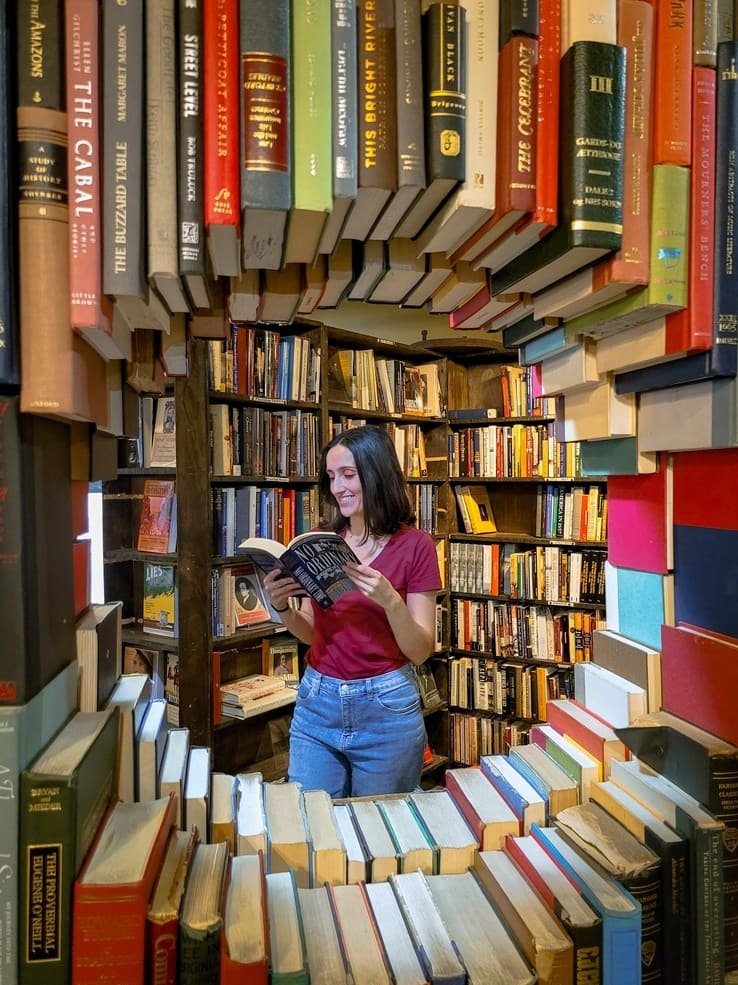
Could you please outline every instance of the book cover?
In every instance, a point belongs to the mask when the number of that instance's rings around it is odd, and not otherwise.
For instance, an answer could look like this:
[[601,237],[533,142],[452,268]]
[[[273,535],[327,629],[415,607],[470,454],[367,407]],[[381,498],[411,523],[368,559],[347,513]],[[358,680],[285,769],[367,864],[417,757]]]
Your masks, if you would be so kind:
[[356,7],[356,0],[332,0],[331,67],[332,100],[333,188],[333,207],[326,221],[319,246],[319,255],[332,254],[338,243],[343,225],[358,190],[358,140],[357,35],[358,30]]
[[588,985],[589,981],[601,981],[602,957],[602,920],[585,900],[580,892],[531,835],[514,837],[509,836],[505,838],[504,849],[525,878],[536,891],[544,903],[562,925],[573,943],[574,985]]
[[177,625],[177,601],[176,568],[172,565],[145,562],[144,567],[143,600],[143,617],[142,628],[144,632],[164,636],[175,637]]
[[121,622],[122,602],[106,604],[92,604],[77,621],[75,629],[76,637],[77,663],[80,675],[79,694],[79,711],[98,711],[104,707],[121,672]]
[[507,924],[487,898],[472,869],[462,874],[434,875],[426,880],[435,906],[467,971],[468,980],[488,983],[488,985],[529,985],[536,979],[533,971],[518,949]]
[[[114,792],[115,764],[118,733],[118,709],[74,715],[41,754],[29,764],[21,776],[20,819],[21,874],[20,883],[20,980],[41,985],[64,984],[70,980],[72,941],[69,923],[73,899],[73,885]],[[44,888],[41,901],[36,898],[39,881]]]
[[602,980],[626,984],[637,985],[641,982],[641,905],[618,882],[581,856],[555,828],[533,825],[531,833],[547,853],[562,869],[582,894],[587,902],[602,920]]
[[197,831],[182,831],[176,829],[171,832],[165,853],[148,903],[145,931],[145,944],[146,978],[160,985],[177,985],[177,960],[180,908],[189,869],[199,836]]
[[95,985],[106,975],[114,975],[119,985],[137,985],[143,980],[145,965],[145,936],[148,901],[163,862],[175,812],[172,796],[166,799],[150,800],[137,803],[116,803],[100,825],[95,841],[75,882],[72,915],[72,979],[82,985]]
[[669,100],[655,100],[653,110],[653,158],[655,163],[670,163],[685,166],[690,164],[690,146],[689,133],[691,117],[691,68],[693,61],[693,3],[689,0],[679,0],[664,15],[656,18],[655,51],[655,81],[656,91],[660,91],[667,84],[674,97]]
[[611,476],[608,482],[608,561],[617,567],[628,568],[665,575],[674,568],[673,537],[673,480],[670,456],[663,454],[660,458],[658,471],[649,475]]
[[128,802],[138,799],[137,774],[137,738],[151,698],[152,683],[150,679],[145,673],[124,674],[119,678],[108,700],[107,707],[117,706],[120,711],[120,719],[116,766],[116,795],[122,800]]
[[602,777],[607,778],[610,774],[610,764],[613,759],[628,759],[628,752],[624,744],[612,728],[574,699],[568,698],[548,699],[546,706],[547,722],[560,733],[574,742],[602,764]]
[[[675,580],[672,574],[659,574],[617,567],[606,562],[605,569],[607,606],[606,615],[608,629],[655,649],[659,649],[661,628],[663,624],[673,625],[675,620],[675,593]],[[675,529],[675,558],[680,558],[676,530]]]
[[574,695],[576,700],[591,712],[609,723],[613,729],[627,726],[646,712],[646,695],[643,688],[595,663],[585,662],[574,665]]
[[0,548],[4,561],[0,566],[0,594],[4,601],[4,644],[0,652],[0,704],[19,705],[28,701],[65,666],[75,660],[74,601],[69,430],[64,424],[34,415],[21,414],[17,395],[0,395],[0,458],[2,465],[0,508]]
[[259,572],[264,576],[275,567],[281,567],[301,585],[305,591],[321,608],[326,608],[348,592],[355,590],[355,586],[342,569],[346,563],[359,563],[358,559],[343,537],[329,531],[312,531],[293,538],[287,547],[277,541],[266,538],[248,538],[239,544],[239,550],[250,558]]
[[137,540],[137,550],[144,552],[162,554],[170,554],[176,552],[176,535],[177,534],[175,480],[145,479],[144,484]]
[[445,772],[445,784],[457,807],[476,836],[480,850],[501,849],[506,835],[517,835],[521,829],[518,817],[508,805],[501,794],[479,767],[456,767]]
[[293,159],[292,108],[293,65],[291,59],[292,26],[289,3],[282,0],[265,4],[257,0],[240,0],[240,90],[243,96],[239,101],[241,117],[240,157],[242,245],[242,261],[244,269],[278,269],[282,262],[287,216],[293,201],[292,178]]
[[[496,272],[495,293],[514,291],[535,292],[621,246],[622,238],[623,145],[625,106],[625,53],[623,47],[581,40],[568,49],[561,62],[561,78],[560,191],[562,206],[560,221],[555,230],[514,261]],[[584,194],[585,187],[597,187],[597,195]],[[593,87],[588,83],[592,75],[602,80]],[[578,152],[583,145],[589,149],[585,156]]]
[[215,276],[238,277],[241,269],[240,246],[241,209],[239,126],[241,100],[239,94],[239,0],[217,0],[203,8],[203,34],[204,56],[203,99],[204,211],[208,250]]
[[3,860],[5,876],[0,897],[3,915],[4,931],[0,938],[0,981],[5,985],[18,980],[20,929],[20,874],[23,860],[20,854],[20,782],[22,772],[51,740],[76,710],[77,688],[77,665],[72,661],[24,704],[0,706],[0,773],[2,777],[0,804],[0,855]]
[[[0,382],[6,386],[16,386],[19,381],[19,367],[18,358],[19,340],[17,273],[17,177],[15,171],[15,159],[11,141],[4,140],[0,149],[0,226],[3,247],[0,251]],[[14,118],[17,102],[15,94],[17,43],[12,27],[12,7],[6,3],[0,6],[0,132],[8,135],[11,131],[11,122]]]
[[529,883],[523,879],[510,857],[503,850],[479,851],[474,863],[474,871],[485,892],[498,909],[525,957],[536,973],[538,982],[550,984],[573,980],[574,970],[572,941]]
[[466,144],[466,47],[467,43],[465,7],[434,1],[423,14],[422,33],[426,171],[426,186],[395,230],[398,237],[414,238],[450,193],[465,178]]
[[356,7],[358,31],[357,81],[358,87],[358,163],[356,196],[348,212],[341,234],[342,239],[365,241],[397,186],[397,126],[395,97],[397,76],[395,62],[395,19],[394,0],[357,0]]
[[223,901],[228,861],[228,848],[225,842],[210,844],[201,842],[196,846],[181,906],[179,929],[178,953],[179,985],[198,985],[218,979],[221,961],[221,943],[223,920]]
[[463,485],[456,487],[455,491],[460,507],[465,526],[466,532],[476,534],[495,533],[497,529],[490,499],[489,489],[482,485]]
[[160,397],[156,402],[156,412],[151,440],[151,450],[148,465],[153,468],[174,468],[176,464],[176,410],[175,399],[172,395]]
[[178,169],[177,188],[178,213],[177,217],[179,272],[192,310],[212,308],[212,304],[205,232],[204,207],[203,87],[204,73],[204,46],[203,27],[204,5],[198,0],[177,0],[177,165]]
[[660,657],[660,647],[654,648],[611,630],[603,629],[596,629],[593,634],[592,644],[593,648],[592,657],[593,662],[641,687],[646,693],[646,707],[648,712],[658,710],[662,705],[662,681]]

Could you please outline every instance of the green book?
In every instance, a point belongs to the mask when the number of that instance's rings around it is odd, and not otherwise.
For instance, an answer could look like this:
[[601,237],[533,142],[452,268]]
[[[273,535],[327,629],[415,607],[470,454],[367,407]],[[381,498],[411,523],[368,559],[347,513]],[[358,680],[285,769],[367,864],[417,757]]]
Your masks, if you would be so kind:
[[568,338],[583,335],[598,338],[620,332],[684,308],[687,304],[687,273],[689,222],[690,169],[670,164],[656,164],[652,170],[652,202],[650,244],[650,279],[647,285],[601,307],[566,321],[565,330]]
[[330,0],[294,0],[292,7],[292,56],[293,154],[293,203],[289,218],[283,263],[314,263],[326,219],[332,207],[333,167],[332,134],[332,70],[330,57],[332,12]]
[[0,982],[17,981],[19,917],[19,787],[21,773],[51,739],[75,710],[77,691],[77,661],[72,661],[53,678],[26,704],[0,708],[0,853],[2,877],[0,884],[0,903],[2,907],[4,932],[0,936]]
[[561,216],[558,226],[547,236],[495,273],[493,280],[494,293],[523,292],[534,294],[620,247],[622,242],[623,150],[625,111],[625,49],[617,45],[591,41],[579,41],[572,45],[561,60],[561,130],[559,147]]
[[20,979],[29,985],[66,985],[70,980],[71,936],[70,920],[73,884],[113,794],[118,734],[118,709],[112,708],[103,711],[75,714],[46,748],[23,773],[21,779],[20,843],[21,859],[20,897]]
[[290,870],[283,872],[270,872],[265,876],[267,897],[268,923],[270,930],[270,982],[274,985],[307,985],[310,980],[304,932],[294,871]]

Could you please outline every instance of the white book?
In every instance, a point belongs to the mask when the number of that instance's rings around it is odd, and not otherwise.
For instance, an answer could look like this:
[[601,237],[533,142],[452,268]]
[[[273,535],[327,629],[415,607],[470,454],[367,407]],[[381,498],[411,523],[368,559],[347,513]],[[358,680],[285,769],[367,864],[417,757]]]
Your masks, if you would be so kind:
[[598,370],[596,356],[597,343],[590,339],[585,338],[575,345],[562,352],[543,358],[540,363],[541,395],[568,394],[576,390],[585,390],[602,382]]
[[230,861],[230,876],[224,905],[223,922],[224,945],[231,960],[245,964],[258,964],[266,968],[268,960],[268,930],[266,924],[266,903],[264,892],[263,860],[258,856],[234,856]]
[[[580,803],[586,803],[589,799],[592,784],[602,779],[602,764],[590,754],[549,724],[538,724],[533,727],[544,741],[540,744],[557,763],[579,784],[580,798]],[[531,741],[537,741],[531,731]]]
[[159,777],[159,797],[167,796],[170,792],[175,795],[176,809],[176,824],[178,828],[184,830],[184,787],[186,775],[189,747],[189,728],[180,726],[169,731]]
[[270,964],[272,977],[285,976],[284,980],[292,980],[287,976],[294,975],[296,980],[303,980],[300,976],[305,975],[306,953],[304,936],[300,920],[299,902],[294,873],[289,871],[269,872],[266,876],[268,922],[270,942]]
[[136,739],[137,753],[138,799],[142,801],[157,798],[158,779],[167,739],[168,727],[166,716],[167,703],[164,698],[150,700]]
[[396,985],[425,985],[427,979],[402,915],[397,898],[389,881],[375,883],[367,883],[365,889]]
[[436,863],[436,853],[434,845],[407,798],[386,799],[377,802],[393,841],[398,858],[400,872],[410,872],[418,869],[428,874],[434,874]]
[[350,884],[361,882],[366,882],[369,872],[370,859],[359,836],[348,804],[335,804],[332,809],[346,850],[347,862],[347,874],[346,881]]
[[262,774],[258,772],[238,774],[236,778],[236,854],[256,854],[261,851],[266,861],[268,844],[267,837],[266,817],[264,807]]
[[476,838],[447,790],[415,791],[409,795],[410,802],[414,806],[436,847],[437,855],[437,865],[436,872],[444,874],[464,872],[472,865],[478,846]]
[[310,883],[312,847],[306,819],[302,789],[298,782],[264,783],[264,804],[268,835],[268,872],[276,872],[293,870],[297,886],[301,888],[310,888]]
[[379,882],[385,880],[390,874],[397,873],[398,869],[397,849],[391,837],[383,816],[376,801],[356,801],[350,804],[349,809],[354,819],[359,836],[365,848],[370,872],[369,882]]
[[467,819],[475,833],[479,847],[483,850],[503,847],[505,835],[518,835],[520,828],[520,820],[501,794],[482,770],[478,767],[458,767],[446,771],[445,779],[446,785],[458,808]]
[[431,895],[443,922],[459,951],[468,975],[468,982],[486,985],[533,985],[536,978],[511,937],[508,927],[491,904],[470,870],[463,874],[431,876],[426,879]]
[[201,842],[207,842],[210,834],[209,817],[210,775],[210,747],[194,746],[189,749],[184,798],[184,825],[187,830],[196,827],[200,836]]
[[233,775],[216,771],[211,773],[210,788],[210,831],[208,840],[212,842],[225,841],[229,844],[229,851],[235,854],[235,809],[236,779]]
[[117,776],[117,795],[122,802],[134,802],[137,798],[136,739],[146,712],[152,688],[151,678],[144,674],[127,674],[120,677],[111,694],[107,706],[118,706],[120,710]]
[[[618,395],[610,382],[602,382],[586,389],[571,391],[565,395],[565,415],[563,421],[563,434],[560,439],[566,442],[573,441],[592,440],[616,437],[633,437],[636,433],[636,406],[634,393]],[[640,427],[638,433],[640,439]]]
[[313,886],[321,886],[327,882],[334,884],[345,884],[347,862],[346,849],[334,815],[331,796],[324,790],[318,789],[304,791],[303,796],[307,827],[312,845],[312,857],[311,878]]
[[390,985],[392,979],[386,963],[384,948],[375,926],[372,912],[362,886],[356,884],[329,887],[329,892],[332,897],[336,922],[354,985]]
[[[622,635],[612,630],[604,629],[593,632],[592,649],[592,662],[624,677],[645,690],[647,695],[648,713],[660,710],[662,689],[660,652],[645,644]],[[612,601],[608,595],[608,609]]]
[[519,820],[524,834],[529,834],[531,825],[536,822],[540,827],[546,823],[546,800],[540,793],[515,766],[507,756],[498,754],[480,757],[480,767],[490,782],[500,794]]
[[574,695],[575,699],[593,713],[606,721],[615,729],[629,726],[638,718],[647,713],[647,702],[645,689],[599,665],[589,662],[575,664]]
[[316,888],[306,889],[298,889],[298,896],[300,911],[305,938],[311,985],[348,985],[349,981],[329,895],[325,885]]
[[426,876],[420,870],[389,877],[412,939],[418,952],[423,955],[427,973],[430,981],[466,981],[466,975],[456,944],[450,936],[432,896]]

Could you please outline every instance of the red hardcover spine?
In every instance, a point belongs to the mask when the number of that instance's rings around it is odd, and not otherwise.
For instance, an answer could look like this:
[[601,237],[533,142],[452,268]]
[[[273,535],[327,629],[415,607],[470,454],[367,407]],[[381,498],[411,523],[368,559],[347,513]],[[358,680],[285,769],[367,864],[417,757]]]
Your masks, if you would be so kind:
[[692,78],[693,0],[672,0],[668,3],[659,3],[657,7],[655,47],[655,79],[654,92],[659,94],[668,93],[670,98],[655,98],[653,108],[653,163],[670,163],[685,166],[690,166],[690,132],[692,109]]
[[714,310],[714,252],[713,245],[715,221],[716,117],[716,73],[714,68],[696,66],[692,73],[692,166],[690,192],[690,225],[688,271],[688,308],[666,316],[665,355],[709,349],[712,345],[712,330]]
[[238,0],[214,0],[203,8],[204,77],[203,81],[204,179],[205,190],[204,201],[205,223],[208,230],[213,226],[233,227],[237,237],[240,229],[239,126],[239,27]]
[[532,219],[543,226],[542,233],[556,225],[558,220],[558,167],[559,155],[552,152],[552,148],[558,147],[559,135],[560,90],[561,0],[539,0],[539,37],[537,83],[537,123],[535,164],[536,186],[535,207]]
[[146,944],[146,981],[153,985],[177,985],[177,977],[178,920],[174,919],[161,923],[152,921],[147,919],[145,932]]
[[484,827],[483,821],[465,794],[461,789],[452,771],[448,771],[445,776],[445,785],[452,797],[457,807],[473,832],[479,845],[482,846]]
[[169,802],[150,852],[141,881],[131,884],[116,883],[88,885],[83,882],[84,874],[109,817],[118,802],[113,802],[100,827],[79,877],[75,880],[72,921],[72,980],[75,985],[97,985],[115,980],[116,985],[142,985],[145,973],[145,947],[148,901],[162,864],[167,843],[175,818],[175,798],[170,794]]
[[552,704],[547,704],[547,722],[563,735],[570,738],[601,763],[604,763],[604,748],[603,739],[590,730],[581,722],[569,716],[563,707]]

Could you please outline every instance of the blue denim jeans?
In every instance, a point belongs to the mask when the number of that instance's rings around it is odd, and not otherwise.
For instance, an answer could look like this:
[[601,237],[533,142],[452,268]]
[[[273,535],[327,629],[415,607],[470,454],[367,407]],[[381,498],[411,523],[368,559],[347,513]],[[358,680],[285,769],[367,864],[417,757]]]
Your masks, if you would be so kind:
[[307,668],[300,684],[290,731],[289,780],[300,782],[304,789],[324,789],[334,798],[405,792],[415,789],[420,782],[426,733],[417,685],[412,667],[408,666],[370,678],[345,681],[323,675],[311,667]]

